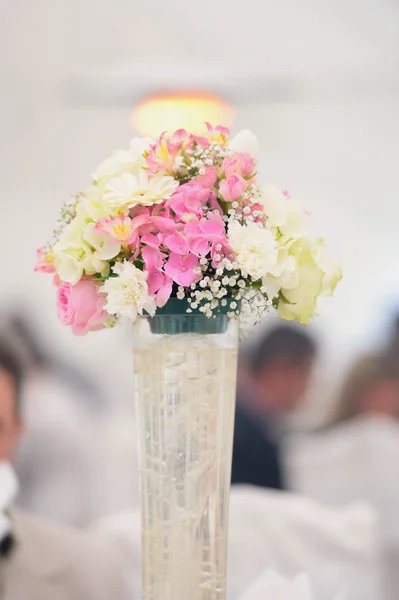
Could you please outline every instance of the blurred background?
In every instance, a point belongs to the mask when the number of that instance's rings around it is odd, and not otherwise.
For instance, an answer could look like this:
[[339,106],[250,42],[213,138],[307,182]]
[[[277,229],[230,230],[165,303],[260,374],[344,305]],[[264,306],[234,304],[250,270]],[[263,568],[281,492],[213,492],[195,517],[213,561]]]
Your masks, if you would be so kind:
[[[77,339],[56,321],[55,292],[50,279],[34,273],[35,251],[50,235],[63,199],[87,186],[93,169],[115,149],[127,147],[133,135],[151,133],[148,129],[161,116],[171,118],[173,127],[182,105],[170,113],[156,104],[151,117],[137,110],[145,98],[168,94],[216,97],[216,104],[197,104],[197,116],[214,122],[215,112],[235,133],[246,127],[255,132],[261,142],[261,177],[291,193],[311,214],[313,231],[325,238],[329,253],[341,262],[344,276],[335,294],[322,305],[321,314],[306,331],[318,345],[317,361],[295,431],[326,427],[340,399],[342,386],[353,363],[372,353],[386,357],[395,331],[395,319],[399,309],[399,255],[397,178],[399,153],[399,4],[394,0],[287,0],[248,0],[238,11],[227,0],[194,2],[154,0],[139,3],[134,0],[1,0],[0,5],[1,82],[0,109],[1,218],[0,223],[0,306],[5,326],[18,333],[26,350],[25,325],[51,364],[51,374],[57,373],[58,391],[77,397],[65,382],[78,381],[77,375],[68,377],[68,369],[78,369],[82,380],[78,393],[86,399],[75,403],[67,421],[93,424],[101,409],[108,417],[101,421],[103,446],[109,446],[102,459],[97,448],[94,460],[100,467],[110,496],[88,516],[122,508],[134,498],[136,482],[119,476],[130,469],[134,459],[131,443],[133,422],[125,418],[133,405],[130,327],[126,326]],[[296,487],[320,497],[320,493],[298,475]],[[75,523],[88,522],[83,515],[54,515]],[[394,391],[395,410],[385,411],[396,418],[399,414],[399,392]],[[47,398],[54,398],[54,388],[46,387]],[[271,315],[264,330],[276,324]],[[399,444],[399,434],[395,431],[393,445]]]
[[17,302],[32,313],[37,329],[52,342],[63,345],[75,356],[101,365],[129,376],[129,332],[116,330],[78,340],[57,324],[54,306],[54,291],[49,280],[33,274],[36,248],[50,235],[62,201],[80,188],[84,190],[96,165],[116,148],[125,148],[134,134],[131,111],[143,97],[164,92],[199,91],[221,95],[234,109],[232,131],[250,127],[260,139],[262,151],[261,177],[287,190],[311,212],[314,230],[325,237],[330,253],[341,261],[345,275],[333,301],[327,301],[313,328],[326,340],[325,374],[332,386],[340,377],[341,370],[354,353],[384,336],[399,296],[398,241],[396,230],[399,208],[396,196],[396,167],[399,156],[399,133],[398,4],[392,0],[353,0],[331,4],[320,0],[285,1],[277,3],[250,0],[246,6],[247,21],[244,25],[239,11],[228,10],[228,3],[203,0],[201,7],[177,0],[166,7],[161,0],[142,3],[125,0],[91,2],[38,0],[29,4],[21,0],[2,0],[0,7],[1,46],[1,209],[0,255],[11,257],[3,261],[0,278],[2,304]]

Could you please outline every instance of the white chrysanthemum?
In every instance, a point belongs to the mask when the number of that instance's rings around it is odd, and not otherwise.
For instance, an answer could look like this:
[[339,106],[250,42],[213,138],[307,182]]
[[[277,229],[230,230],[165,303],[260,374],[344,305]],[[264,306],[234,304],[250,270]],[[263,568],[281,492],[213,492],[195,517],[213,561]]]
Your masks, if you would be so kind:
[[257,280],[265,276],[276,264],[278,256],[276,248],[276,242],[272,232],[252,222],[242,225],[238,222],[234,222],[229,226],[228,235],[229,242],[236,254],[236,261],[240,269],[244,275],[249,275],[253,280]]
[[116,264],[113,268],[113,272],[118,277],[110,277],[99,290],[107,295],[107,303],[105,307],[108,313],[120,317],[127,317],[134,321],[138,314],[142,315],[144,310],[152,316],[155,314],[156,306],[154,298],[148,294],[147,273],[142,271],[135,267],[132,263],[125,261],[126,262]]
[[143,155],[144,151],[149,149],[149,147],[155,142],[150,138],[135,138],[131,141],[129,150],[119,150],[115,152],[98,166],[96,170],[92,175],[93,180],[97,182],[105,178],[109,178],[118,175],[125,171],[130,171],[137,167],[139,162],[141,166],[145,163]]
[[231,140],[229,144],[229,149],[235,152],[246,153],[250,155],[256,159],[259,157],[260,149],[260,145],[258,139],[250,130],[246,129],[240,132],[235,136]]
[[283,195],[281,191],[275,186],[268,184],[263,184],[261,188],[261,194],[260,201],[263,205],[265,214],[267,215],[269,225],[273,228],[279,228],[282,235],[287,237],[298,238],[306,235],[307,229],[307,216],[298,202],[294,201],[290,198]]
[[170,176],[157,175],[150,177],[145,169],[141,168],[135,173],[124,173],[119,177],[111,179],[106,188],[104,198],[112,210],[130,208],[137,205],[148,206],[159,203],[171,196],[178,186],[179,182]]

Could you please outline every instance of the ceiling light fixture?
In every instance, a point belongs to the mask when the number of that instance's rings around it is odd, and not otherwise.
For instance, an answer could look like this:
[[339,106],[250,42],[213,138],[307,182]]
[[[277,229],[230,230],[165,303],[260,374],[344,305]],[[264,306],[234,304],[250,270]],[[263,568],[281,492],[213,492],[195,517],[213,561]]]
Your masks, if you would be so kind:
[[131,120],[134,131],[139,135],[157,137],[161,131],[171,132],[182,128],[196,134],[202,134],[205,129],[204,122],[209,122],[213,125],[221,124],[228,127],[232,125],[234,114],[233,108],[227,101],[218,96],[202,92],[180,93],[179,92],[146,97],[133,108],[131,115]]

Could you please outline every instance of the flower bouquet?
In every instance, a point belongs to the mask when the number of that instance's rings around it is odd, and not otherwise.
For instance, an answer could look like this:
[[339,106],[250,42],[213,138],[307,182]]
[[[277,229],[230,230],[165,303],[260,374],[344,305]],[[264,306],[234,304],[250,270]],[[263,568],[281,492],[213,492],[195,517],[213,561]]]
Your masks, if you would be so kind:
[[134,323],[134,360],[142,506],[143,600],[225,600],[227,522],[231,466],[239,315],[257,321],[272,307],[284,318],[307,324],[316,311],[318,296],[331,295],[341,275],[338,265],[326,257],[322,240],[307,237],[307,216],[298,203],[271,185],[259,185],[257,178],[258,142],[248,130],[231,138],[227,129],[208,125],[202,137],[180,130],[171,135],[162,134],[158,140],[134,139],[128,150],[116,152],[96,169],[87,192],[78,194],[63,206],[52,242],[38,251],[37,270],[52,273],[57,290],[58,318],[77,335],[113,326],[124,316]]

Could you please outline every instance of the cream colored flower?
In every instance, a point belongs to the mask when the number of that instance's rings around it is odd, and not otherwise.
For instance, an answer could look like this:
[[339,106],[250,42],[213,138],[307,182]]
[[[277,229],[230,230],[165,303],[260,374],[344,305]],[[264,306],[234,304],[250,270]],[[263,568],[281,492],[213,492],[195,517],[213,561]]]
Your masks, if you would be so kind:
[[[115,217],[118,213],[118,209],[111,209],[108,204],[104,199],[104,195],[106,190],[107,180],[102,180],[100,183],[93,185],[88,189],[83,208],[82,208],[90,219],[94,221],[98,221],[101,218]],[[126,213],[127,215],[128,209],[127,208]]]
[[94,231],[96,223],[89,220],[87,216],[82,213],[77,216],[65,229],[59,241],[54,247],[55,258],[54,262],[56,271],[61,279],[74,285],[81,278],[83,274],[92,275],[98,273],[105,277],[109,274],[109,260],[118,255],[121,249],[121,245],[117,241],[113,242],[108,236]]
[[84,213],[79,213],[65,228],[60,237],[56,246],[60,251],[65,251],[71,248],[78,250],[82,249],[84,243],[83,236],[83,232],[86,225],[89,221],[89,218]]
[[169,176],[157,175],[149,177],[147,170],[140,168],[134,173],[124,173],[119,177],[111,179],[108,183],[104,197],[105,201],[112,210],[116,210],[130,208],[137,205],[148,206],[159,203],[167,199],[171,196],[178,186],[180,182]]
[[95,250],[99,259],[105,261],[115,258],[121,252],[121,242],[105,234],[95,231],[96,223],[93,222],[88,224],[85,228],[83,235],[84,240]]
[[334,292],[337,285],[342,278],[342,270],[341,266],[338,262],[327,255],[323,244],[320,248],[317,258],[317,262],[324,273],[322,289],[321,295],[325,296],[332,296]]
[[107,303],[105,307],[108,313],[112,315],[127,317],[133,321],[145,311],[153,316],[156,309],[155,299],[148,294],[147,273],[142,271],[135,267],[132,263],[126,261],[123,263],[117,263],[113,268],[113,273],[118,276],[111,276],[103,285],[100,289],[100,293],[105,293],[107,296]]
[[82,260],[82,264],[84,271],[86,275],[95,275],[99,274],[102,277],[108,277],[110,270],[110,263],[106,260],[102,260],[99,256],[98,252],[87,249],[84,259]]
[[287,320],[297,320],[303,324],[308,324],[314,315],[316,310],[317,300],[322,291],[324,272],[317,263],[317,257],[320,250],[321,240],[310,240],[305,237],[292,243],[289,249],[289,254],[296,259],[296,272],[298,277],[297,284],[293,288],[282,287],[280,292],[281,298],[278,307],[278,312],[281,317]]
[[55,256],[54,263],[55,269],[58,276],[62,281],[75,285],[82,278],[84,271],[82,261],[75,255],[60,251],[56,244],[54,247]]
[[281,235],[291,238],[298,238],[306,235],[307,229],[307,216],[299,203],[286,196],[275,186],[268,184],[261,185],[261,196],[260,201],[263,205],[265,213],[268,219],[268,223],[271,228],[278,228]]
[[258,139],[250,130],[246,129],[240,132],[235,136],[231,140],[228,148],[234,152],[246,153],[257,159],[260,153],[260,145]]
[[298,285],[299,281],[296,258],[290,254],[289,249],[292,241],[284,246],[280,246],[278,249],[278,258],[276,264],[262,280],[262,284],[265,288],[269,299],[277,297],[281,289],[291,289]]
[[228,235],[229,242],[236,254],[236,261],[243,275],[252,277],[255,281],[265,276],[276,265],[278,256],[276,248],[276,242],[272,232],[254,223],[250,223],[243,225],[237,222],[234,222],[229,226]]
[[124,172],[132,172],[138,165],[143,166],[145,162],[143,155],[144,151],[148,149],[154,142],[151,138],[135,138],[131,141],[129,150],[119,150],[115,152],[98,166],[92,177],[95,182],[122,174]]

